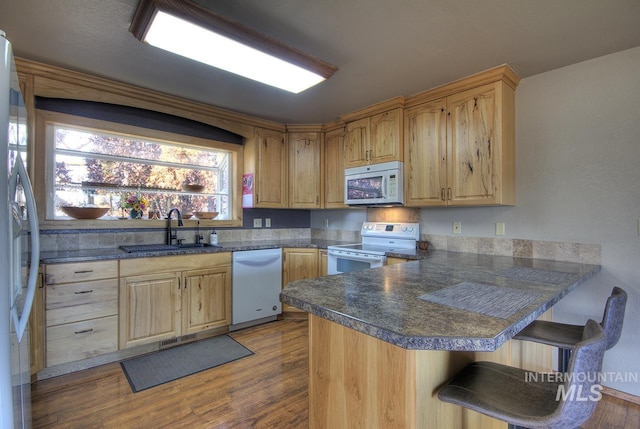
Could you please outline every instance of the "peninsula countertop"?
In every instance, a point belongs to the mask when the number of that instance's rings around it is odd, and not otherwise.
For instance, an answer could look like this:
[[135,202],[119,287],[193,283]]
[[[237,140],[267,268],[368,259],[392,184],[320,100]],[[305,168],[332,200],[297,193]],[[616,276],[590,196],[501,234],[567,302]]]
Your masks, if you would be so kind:
[[583,282],[601,270],[599,265],[594,265],[444,251],[427,251],[419,260],[373,269],[311,279],[300,280],[287,284],[281,294],[281,301],[307,312],[406,349],[426,350],[477,351],[494,351]]

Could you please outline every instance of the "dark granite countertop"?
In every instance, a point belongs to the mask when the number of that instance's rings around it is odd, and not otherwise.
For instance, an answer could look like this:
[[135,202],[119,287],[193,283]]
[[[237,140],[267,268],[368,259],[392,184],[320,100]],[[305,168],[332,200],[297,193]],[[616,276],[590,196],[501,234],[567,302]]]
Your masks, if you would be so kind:
[[407,349],[430,350],[494,351],[532,321],[536,319],[577,286],[600,270],[600,266],[552,261],[429,250],[418,252],[419,260],[356,272],[296,281],[288,284],[281,294],[281,301],[310,313]]
[[168,256],[226,252],[290,247],[299,248],[315,248],[326,249],[328,245],[351,244],[346,242],[315,239],[288,239],[284,240],[260,240],[229,242],[222,242],[217,246],[198,248],[189,248],[172,250],[135,252],[128,253],[118,248],[108,248],[77,250],[40,252],[41,263],[46,264],[81,262],[104,260]]

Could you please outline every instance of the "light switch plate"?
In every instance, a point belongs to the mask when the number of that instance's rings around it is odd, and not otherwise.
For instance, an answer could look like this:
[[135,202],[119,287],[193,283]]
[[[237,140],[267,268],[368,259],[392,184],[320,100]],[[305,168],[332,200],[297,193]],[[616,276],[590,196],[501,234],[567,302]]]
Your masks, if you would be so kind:
[[254,219],[253,224],[254,228],[261,228],[262,226],[262,219],[260,218],[256,218],[258,219]]
[[496,222],[495,228],[495,232],[496,236],[504,236],[505,234],[505,223],[503,222]]

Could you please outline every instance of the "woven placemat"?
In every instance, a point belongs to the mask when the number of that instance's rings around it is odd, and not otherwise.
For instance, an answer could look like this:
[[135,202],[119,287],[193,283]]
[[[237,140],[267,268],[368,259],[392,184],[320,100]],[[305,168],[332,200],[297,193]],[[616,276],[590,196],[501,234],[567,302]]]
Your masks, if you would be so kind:
[[420,299],[431,302],[504,319],[508,318],[517,312],[526,307],[536,300],[540,295],[534,292],[522,291],[509,288],[471,282],[463,282],[419,297]]

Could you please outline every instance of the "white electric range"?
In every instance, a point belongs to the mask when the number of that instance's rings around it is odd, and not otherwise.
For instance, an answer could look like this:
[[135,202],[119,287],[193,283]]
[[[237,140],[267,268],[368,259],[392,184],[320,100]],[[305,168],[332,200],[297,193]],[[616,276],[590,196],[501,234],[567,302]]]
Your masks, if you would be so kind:
[[396,251],[415,249],[419,236],[419,223],[381,222],[364,222],[361,231],[362,242],[355,244],[328,246],[328,275],[337,274],[384,266],[386,260],[386,253]]

